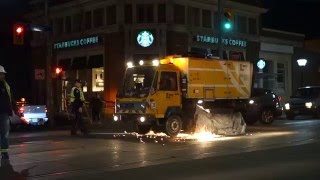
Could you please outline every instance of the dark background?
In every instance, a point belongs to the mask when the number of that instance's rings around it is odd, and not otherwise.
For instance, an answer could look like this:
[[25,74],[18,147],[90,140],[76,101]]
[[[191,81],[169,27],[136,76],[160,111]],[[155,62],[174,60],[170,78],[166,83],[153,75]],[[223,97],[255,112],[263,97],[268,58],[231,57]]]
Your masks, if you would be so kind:
[[[34,78],[34,73],[31,67],[31,49],[28,45],[20,46],[12,46],[12,37],[13,25],[14,23],[23,21],[23,15],[30,9],[28,6],[28,0],[0,0],[0,65],[3,65],[8,72],[7,77],[8,82],[11,84],[15,98],[25,97],[31,100],[30,83],[31,79]],[[320,27],[318,18],[319,17],[320,0],[265,0],[261,3],[264,8],[270,9],[267,13],[262,16],[262,26],[264,27],[299,33],[305,34],[307,39],[320,38]]]

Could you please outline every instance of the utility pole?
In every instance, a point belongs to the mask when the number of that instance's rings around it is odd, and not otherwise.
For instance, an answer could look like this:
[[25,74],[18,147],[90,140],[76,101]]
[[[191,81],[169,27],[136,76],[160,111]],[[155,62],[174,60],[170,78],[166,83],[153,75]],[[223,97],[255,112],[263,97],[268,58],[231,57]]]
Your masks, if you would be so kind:
[[[46,32],[46,74],[47,80],[46,97],[47,107],[49,111],[48,110],[48,115],[50,128],[53,128],[55,125],[53,113],[54,113],[53,99],[52,88],[52,70],[51,66],[52,62],[52,38],[51,34],[52,32],[48,31],[50,32]],[[50,24],[49,11],[49,0],[45,0],[44,4],[45,8],[45,12],[46,24],[49,28]]]
[[218,55],[220,59],[223,59],[223,55],[222,42],[223,32],[222,21],[223,23],[222,18],[222,3],[221,1],[223,0],[218,0],[218,26],[219,24],[218,31]]

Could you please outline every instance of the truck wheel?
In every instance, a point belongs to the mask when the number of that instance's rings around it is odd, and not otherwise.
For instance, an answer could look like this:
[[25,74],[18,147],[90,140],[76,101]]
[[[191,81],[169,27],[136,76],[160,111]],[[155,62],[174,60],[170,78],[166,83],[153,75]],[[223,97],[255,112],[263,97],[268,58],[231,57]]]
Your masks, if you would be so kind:
[[294,120],[295,116],[294,114],[288,113],[287,115],[286,113],[286,118],[289,120]]
[[150,126],[142,125],[137,125],[137,130],[139,134],[145,134],[149,132],[151,128]]
[[168,117],[167,121],[166,119],[165,128],[166,134],[170,136],[171,137],[176,137],[181,130],[182,128],[182,122],[180,117],[175,115]]
[[264,109],[261,114],[260,121],[261,123],[266,124],[272,124],[274,120],[274,114],[272,110],[268,109]]

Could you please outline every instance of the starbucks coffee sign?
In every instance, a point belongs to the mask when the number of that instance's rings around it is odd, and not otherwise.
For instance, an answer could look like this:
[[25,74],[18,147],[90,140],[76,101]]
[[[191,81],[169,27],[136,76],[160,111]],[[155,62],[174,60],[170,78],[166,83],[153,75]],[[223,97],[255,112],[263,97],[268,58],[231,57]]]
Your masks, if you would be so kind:
[[96,44],[100,43],[101,40],[100,40],[98,36],[91,36],[93,37],[89,37],[78,39],[67,41],[54,43],[53,48],[56,49],[63,49],[75,47],[79,47],[84,46]]
[[148,47],[152,45],[154,41],[154,37],[152,33],[149,31],[144,30],[144,31],[139,32],[138,36],[137,37],[137,42],[140,46],[144,47]]
[[[247,41],[243,40],[227,38],[222,38],[222,44],[227,45],[225,46],[229,46],[246,47],[247,45]],[[194,39],[195,39],[196,42],[201,42],[205,43],[218,44],[219,42],[219,38],[214,36],[198,35],[196,35]]]

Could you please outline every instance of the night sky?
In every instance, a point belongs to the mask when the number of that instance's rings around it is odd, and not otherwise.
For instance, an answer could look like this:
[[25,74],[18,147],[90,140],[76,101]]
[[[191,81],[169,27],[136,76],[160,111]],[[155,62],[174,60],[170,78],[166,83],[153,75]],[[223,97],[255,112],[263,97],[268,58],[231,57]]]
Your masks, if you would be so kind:
[[265,0],[264,5],[265,3],[265,8],[270,9],[267,13],[262,16],[263,26],[266,27],[288,31],[300,33],[305,34],[307,39],[320,38],[320,27],[318,18],[319,16],[320,0]]
[[[23,96],[28,98],[30,91],[30,86],[28,83],[33,77],[33,72],[30,64],[31,60],[31,49],[27,46],[23,46],[17,47],[12,45],[12,27],[13,23],[23,20],[23,14],[28,11],[27,0],[0,0],[0,64],[4,66],[8,70],[7,78],[12,87],[14,93],[17,99],[18,98]],[[270,9],[267,13],[262,16],[262,23],[263,27],[271,28],[293,32],[305,34],[307,39],[320,38],[320,27],[318,18],[319,16],[320,0],[264,0],[264,8]]]

